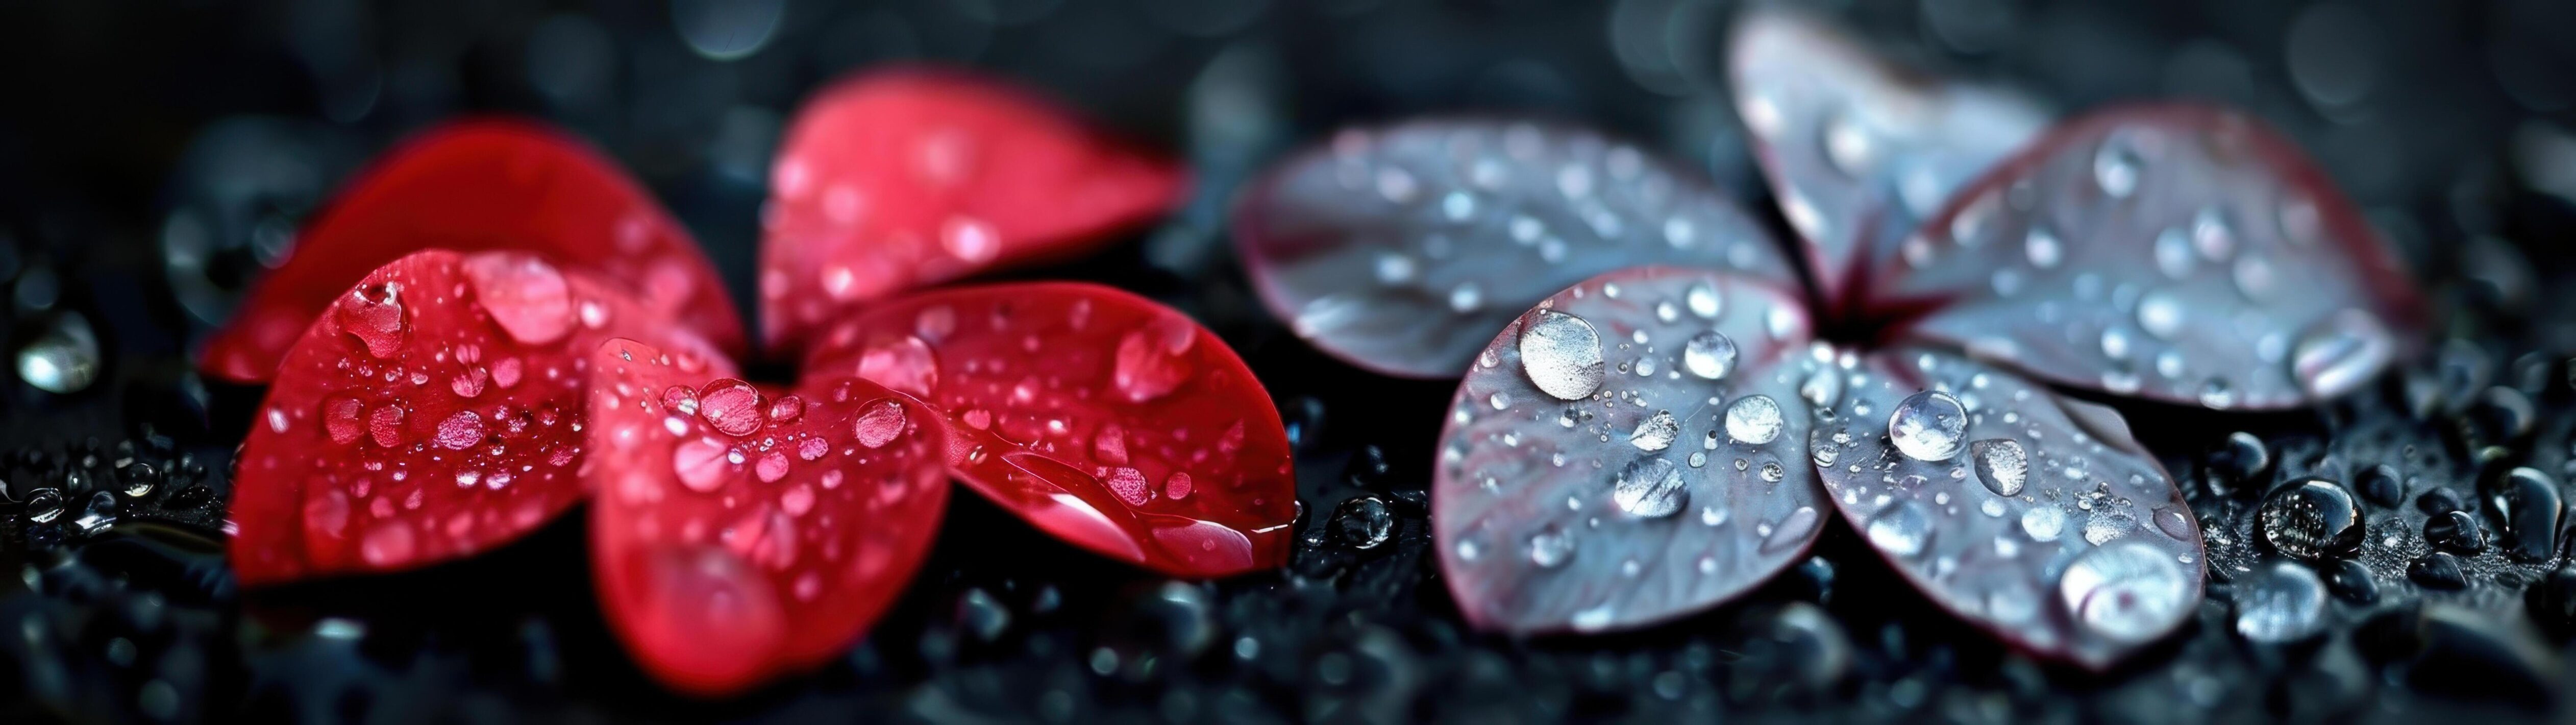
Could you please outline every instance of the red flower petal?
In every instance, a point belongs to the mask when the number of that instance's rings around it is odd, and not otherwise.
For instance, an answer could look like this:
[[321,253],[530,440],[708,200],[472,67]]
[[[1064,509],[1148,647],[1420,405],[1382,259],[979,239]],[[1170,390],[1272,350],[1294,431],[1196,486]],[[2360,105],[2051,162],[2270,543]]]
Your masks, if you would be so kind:
[[1431,378],[1459,377],[1496,330],[1534,303],[1587,278],[1613,270],[1655,264],[1736,269],[1755,277],[1789,279],[1796,273],[1758,225],[1692,173],[1587,129],[1498,120],[1436,119],[1372,129],[1345,129],[1328,143],[1279,165],[1242,197],[1234,213],[1234,239],[1269,308],[1309,343],[1361,367],[1392,375]]
[[1799,292],[1725,273],[1640,267],[1602,275],[1553,296],[1505,327],[1469,370],[1454,401],[1435,470],[1432,523],[1449,588],[1465,616],[1479,627],[1520,633],[1634,628],[1701,611],[1743,593],[1801,558],[1822,527],[1820,492],[1804,455],[1810,399],[1829,400],[1841,378],[1810,355],[1812,330]]
[[2117,411],[2057,395],[2015,375],[1946,353],[1899,349],[1872,356],[1853,375],[1851,392],[1815,428],[1809,449],[1830,497],[1852,525],[1929,599],[2031,652],[2100,670],[2178,627],[2198,610],[2202,592],[2202,536],[2172,478],[2132,436]]
[[612,340],[590,357],[592,448],[584,475],[597,494],[591,503],[594,569],[611,622],[646,671],[675,688],[707,696],[741,691],[777,674],[810,668],[846,650],[902,591],[928,552],[946,500],[945,429],[936,411],[873,382],[849,377],[811,377],[790,394],[766,394],[705,365],[628,340]]
[[760,292],[765,339],[788,351],[802,347],[808,331],[822,326],[845,304],[972,275],[997,266],[1067,256],[1099,246],[1107,234],[1160,215],[1179,202],[1186,187],[1181,170],[1087,128],[1053,103],[997,81],[951,71],[909,69],[873,72],[841,82],[812,99],[791,125],[772,170],[771,199],[764,216]]
[[1296,503],[1289,448],[1276,409],[1257,379],[1222,341],[1177,311],[1118,290],[1083,283],[1027,283],[933,291],[874,304],[825,335],[809,359],[806,375],[860,375],[946,409],[952,436],[948,465],[966,484],[1045,531],[1100,553],[1178,576],[1213,577],[1282,564]]
[[2054,382],[2217,408],[2283,408],[2337,395],[2364,384],[2406,348],[2423,319],[2420,300],[2392,250],[2293,144],[2239,113],[2197,105],[2155,105],[2106,110],[2068,123],[1959,195],[1872,278],[1882,317],[1930,310],[1911,330]]
[[596,274],[629,288],[659,316],[673,318],[727,350],[742,350],[744,334],[720,279],[685,230],[625,174],[579,141],[537,124],[505,120],[479,120],[449,124],[423,133],[392,150],[354,181],[300,234],[295,254],[256,285],[233,320],[208,341],[199,364],[210,375],[242,383],[267,382],[290,345],[336,297],[371,270],[422,249],[532,251],[571,271]]
[[579,273],[560,272],[533,255],[511,252],[465,254],[435,249],[412,254],[376,270],[332,304],[288,351],[241,451],[230,518],[237,525],[232,560],[243,583],[255,585],[337,573],[400,570],[463,557],[506,543],[548,521],[583,495],[576,473],[584,450],[582,384],[587,352],[612,335],[639,336],[697,352],[719,370],[731,369],[718,352],[622,289]]
[[1730,60],[1738,110],[1784,215],[1805,240],[1804,248],[1824,298],[1839,305],[1869,261],[1891,254],[1899,238],[1941,207],[1954,192],[2039,135],[2050,115],[2031,99],[1998,89],[1925,77],[1890,63],[1838,29],[1798,11],[1773,7],[1750,10],[1735,25]]

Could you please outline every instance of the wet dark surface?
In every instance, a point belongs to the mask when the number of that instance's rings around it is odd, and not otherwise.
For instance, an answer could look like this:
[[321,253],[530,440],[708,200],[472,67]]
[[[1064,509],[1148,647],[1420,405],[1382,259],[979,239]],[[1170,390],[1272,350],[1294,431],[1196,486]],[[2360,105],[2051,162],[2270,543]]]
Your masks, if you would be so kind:
[[[1720,84],[1726,3],[1350,0],[1315,3],[1159,0],[824,3],[690,1],[553,8],[499,3],[17,3],[0,10],[0,87],[31,111],[0,115],[0,255],[11,370],[0,408],[0,628],[0,721],[360,721],[364,722],[894,719],[1175,721],[1668,719],[1717,712],[1748,720],[2137,721],[2548,719],[2564,686],[2562,643],[2576,632],[2576,569],[2567,566],[2576,310],[2562,238],[2576,229],[2575,57],[2553,35],[2576,18],[2553,2],[2111,3],[2040,7],[2006,0],[1836,3],[1839,15],[1928,65],[2020,83],[2067,110],[2138,96],[2197,95],[2242,105],[2302,142],[2397,244],[2436,303],[2437,335],[2422,356],[2356,395],[2306,412],[2254,415],[2119,404],[2183,488],[2207,539],[2208,598],[2178,634],[2098,676],[2029,660],[1943,614],[1837,522],[1810,558],[1739,602],[1642,633],[1520,641],[1466,630],[1426,547],[1430,452],[1453,384],[1384,379],[1330,360],[1292,337],[1249,293],[1223,239],[1223,199],[1243,174],[1339,124],[1461,109],[1524,110],[1595,123],[1706,171],[1784,238]],[[971,496],[957,496],[925,572],[861,646],[822,670],[726,703],[687,702],[644,680],[601,624],[578,515],[490,556],[413,573],[240,592],[219,555],[230,458],[260,391],[201,383],[183,356],[344,173],[403,132],[462,112],[505,111],[548,117],[599,143],[655,189],[707,247],[745,304],[770,145],[806,89],[847,69],[896,57],[959,60],[1044,86],[1114,128],[1188,159],[1203,187],[1176,217],[1086,260],[1007,276],[1103,280],[1185,308],[1233,344],[1265,381],[1297,440],[1305,523],[1288,568],[1216,583],[1170,582],[1057,544]],[[2357,547],[2324,529],[2267,534],[2261,513],[2279,485],[2329,480],[2360,513]]]

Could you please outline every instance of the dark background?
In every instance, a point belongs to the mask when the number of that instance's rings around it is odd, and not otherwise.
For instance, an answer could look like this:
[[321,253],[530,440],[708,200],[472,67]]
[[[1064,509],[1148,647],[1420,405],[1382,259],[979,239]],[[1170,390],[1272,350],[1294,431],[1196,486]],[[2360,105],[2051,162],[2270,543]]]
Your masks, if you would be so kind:
[[[1377,379],[1323,358],[1296,341],[1245,292],[1222,231],[1232,185],[1290,147],[1334,128],[1431,111],[1518,110],[1599,124],[1703,169],[1781,231],[1722,87],[1725,27],[1738,4],[1710,0],[0,1],[0,275],[11,371],[22,359],[91,360],[96,382],[60,395],[17,380],[0,393],[0,720],[431,722],[883,718],[970,721],[1707,719],[2180,722],[2462,716],[2541,719],[2554,701],[2576,570],[2470,559],[2470,587],[2425,592],[2405,576],[2424,515],[2413,506],[2373,507],[2360,585],[2339,569],[2326,635],[2293,646],[2250,645],[2232,634],[2230,567],[2264,557],[2249,543],[2253,498],[2274,482],[2316,473],[2359,487],[2368,466],[2402,465],[2403,494],[2451,490],[2477,511],[2480,484],[2516,464],[2562,476],[2569,455],[2565,357],[2576,350],[2563,244],[2576,198],[2576,4],[2538,1],[2035,3],[2015,0],[1816,3],[1896,54],[1930,69],[2015,83],[2069,112],[2130,98],[2213,98],[2251,111],[2289,132],[2369,211],[2439,301],[2437,350],[2379,389],[2312,412],[2250,417],[2123,406],[2183,483],[2212,538],[2213,585],[2201,616],[2173,641],[2104,676],[2023,660],[1941,614],[1837,527],[1814,559],[1742,603],[1638,635],[1531,643],[1465,630],[1428,555],[1420,497],[1448,384]],[[969,496],[956,497],[935,554],[896,610],[848,658],[736,701],[693,703],[662,693],[625,661],[600,623],[577,516],[474,561],[413,573],[243,594],[218,554],[228,459],[259,391],[202,383],[184,356],[342,177],[399,137],[465,113],[506,112],[557,122],[608,150],[695,232],[751,311],[748,294],[767,164],[782,125],[818,84],[885,62],[928,60],[983,68],[1045,90],[1194,167],[1198,197],[1168,221],[1093,258],[1014,276],[1096,279],[1180,305],[1222,334],[1254,364],[1299,438],[1301,497],[1309,513],[1294,564],[1282,571],[1214,583],[1175,583],[1073,552]],[[59,520],[26,517],[40,488],[67,503]],[[79,524],[96,492],[118,496],[96,527]],[[1391,525],[1393,538],[1374,547],[1344,531]],[[2266,465],[2223,436],[2245,430]]]

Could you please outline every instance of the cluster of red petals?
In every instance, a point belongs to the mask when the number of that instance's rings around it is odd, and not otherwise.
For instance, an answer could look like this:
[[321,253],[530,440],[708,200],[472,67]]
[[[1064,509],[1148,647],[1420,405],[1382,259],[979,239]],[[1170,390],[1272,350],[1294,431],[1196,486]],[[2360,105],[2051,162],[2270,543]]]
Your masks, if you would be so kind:
[[773,346],[811,351],[803,380],[785,388],[743,382],[733,360],[745,341],[718,275],[679,225],[636,184],[576,140],[528,123],[479,119],[434,129],[403,145],[351,183],[203,352],[206,373],[239,383],[272,382],[239,458],[232,509],[232,563],[246,585],[406,570],[469,557],[508,544],[587,500],[594,571],[611,624],[646,671],[678,690],[710,696],[735,692],[827,660],[867,630],[923,563],[954,477],[1043,529],[1092,550],[1172,575],[1209,578],[1278,565],[1295,506],[1286,436],[1266,393],[1227,346],[1181,313],[1117,290],[1077,283],[1014,284],[899,294],[1003,265],[1080,253],[1174,207],[1184,184],[1173,165],[1114,143],[1033,96],[992,81],[921,69],[865,74],[826,91],[801,113],[779,155],[762,251],[762,309]]

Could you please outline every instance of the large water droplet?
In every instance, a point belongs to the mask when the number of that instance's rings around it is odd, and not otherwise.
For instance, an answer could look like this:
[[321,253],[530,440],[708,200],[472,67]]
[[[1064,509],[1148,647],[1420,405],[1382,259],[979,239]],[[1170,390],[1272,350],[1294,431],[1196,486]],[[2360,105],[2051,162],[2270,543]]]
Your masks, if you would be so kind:
[[1562,400],[1578,400],[1589,396],[1598,389],[1606,373],[1600,338],[1591,323],[1574,315],[1543,309],[1531,314],[1519,335],[1518,346],[1525,373],[1539,390]]
[[2360,548],[2365,536],[2363,514],[2356,499],[2347,489],[2333,481],[2320,478],[2308,478],[2288,484],[2266,496],[2258,511],[2263,537],[2277,552],[2311,562],[2327,558],[2349,556]]
[[1659,411],[1653,415],[1641,421],[1629,436],[1629,442],[1640,450],[1652,452],[1663,450],[1671,445],[1680,433],[1680,424],[1669,411]]
[[741,436],[757,431],[765,421],[763,396],[749,383],[733,379],[719,379],[704,386],[697,394],[697,415],[711,427],[728,435]]
[[2190,583],[2174,558],[2152,545],[2125,539],[2085,552],[2069,564],[2059,580],[2060,600],[2075,620],[2089,631],[2110,640],[2127,643],[2144,642],[2166,633],[2191,611],[2187,604],[2193,598]]
[[1716,330],[1706,330],[1695,335],[1686,342],[1684,352],[1684,367],[1700,378],[1711,380],[1723,379],[1733,368],[1738,358],[1738,350],[1732,340]]
[[1663,457],[1649,457],[1629,463],[1614,479],[1613,499],[1620,509],[1634,516],[1645,518],[1660,518],[1672,515],[1684,507],[1689,497],[1680,468]]
[[1193,376],[1196,368],[1189,355],[1197,336],[1195,324],[1176,314],[1167,314],[1123,336],[1116,352],[1112,383],[1129,402],[1143,402],[1159,398],[1177,389]]
[[1934,534],[1932,514],[1919,502],[1912,499],[1904,499],[1888,507],[1869,519],[1864,528],[1869,541],[1882,552],[1898,558],[1910,558],[1921,554],[1928,546]]
[[2347,309],[2336,313],[2305,331],[2294,345],[2290,361],[2293,377],[2309,395],[2319,398],[2334,397],[2357,388],[2374,376],[2389,362],[2394,353],[2394,343],[2389,332],[2373,314],[2357,309]]
[[2019,495],[2027,481],[2028,469],[2026,450],[2018,440],[2006,438],[1976,440],[1970,444],[1970,454],[1973,459],[1976,475],[1989,490],[2000,496],[2009,497]]
[[1724,426],[1729,437],[1738,442],[1755,445],[1768,444],[1779,436],[1785,424],[1782,412],[1776,401],[1765,395],[1751,395],[1739,399],[1727,409]]
[[[857,439],[862,445],[872,449],[882,447],[899,435],[907,424],[906,414],[900,403],[890,399],[869,403],[854,423],[854,432]],[[1116,463],[1125,463],[1122,447],[1120,458]]]
[[2236,611],[2235,628],[2238,634],[2252,642],[2274,644],[2304,640],[2321,632],[2326,608],[2326,588],[2316,573],[2305,565],[2277,560],[2238,586],[2234,600]]
[[568,283],[554,267],[532,255],[509,253],[491,253],[470,256],[463,261],[463,271],[474,290],[476,301],[509,336],[523,343],[542,344],[560,339],[572,328],[574,311]]
[[1531,563],[1542,568],[1553,568],[1561,566],[1574,556],[1576,548],[1574,539],[1555,524],[1550,524],[1529,538],[1528,553]]
[[373,358],[386,358],[392,356],[403,342],[405,326],[402,285],[396,281],[381,284],[361,286],[340,298],[333,312],[343,331],[359,340]]
[[1888,420],[1888,432],[1892,442],[1905,456],[1924,461],[1942,461],[1957,457],[1964,445],[1968,420],[1964,408],[1956,398],[1946,392],[1922,391],[1907,397],[1894,408]]

